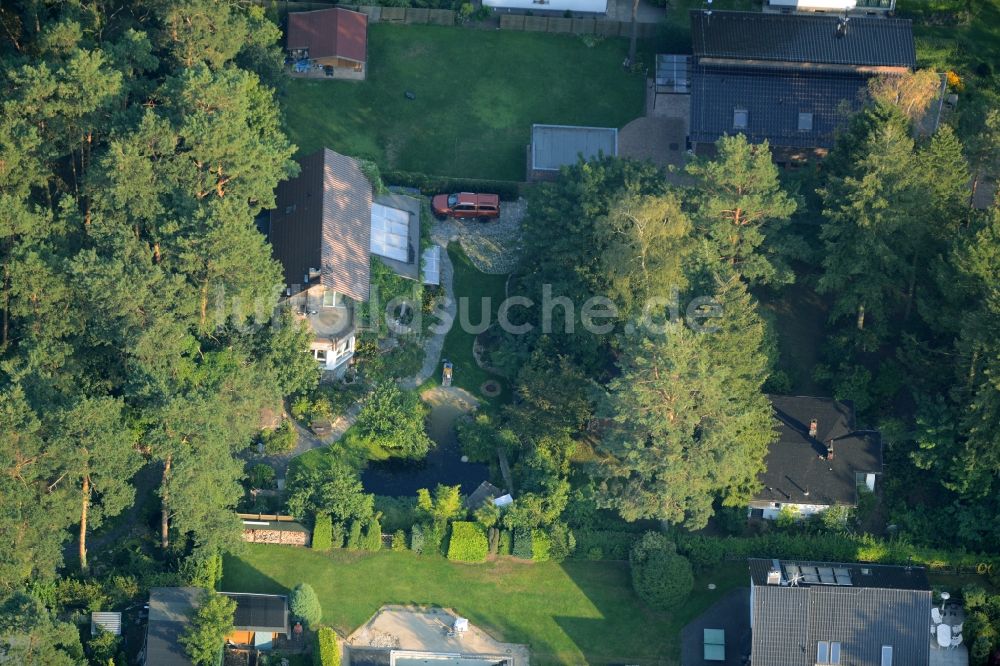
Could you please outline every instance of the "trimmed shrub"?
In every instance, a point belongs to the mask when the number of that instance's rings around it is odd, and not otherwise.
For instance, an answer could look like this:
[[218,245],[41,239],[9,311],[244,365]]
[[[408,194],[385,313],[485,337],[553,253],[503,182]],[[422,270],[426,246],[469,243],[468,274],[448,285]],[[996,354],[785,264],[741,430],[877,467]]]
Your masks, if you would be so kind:
[[500,530],[497,552],[500,555],[506,556],[512,554],[512,533],[508,530]]
[[286,419],[274,430],[269,432],[265,432],[262,437],[264,444],[265,453],[269,455],[278,455],[289,452],[295,448],[297,441],[297,434],[291,421]]
[[427,542],[424,538],[424,526],[418,523],[411,528],[410,529],[410,550],[411,550],[418,555],[424,555],[424,548],[427,544]]
[[358,520],[352,520],[350,524],[349,530],[347,538],[346,548],[350,550],[360,550],[362,547],[362,523]]
[[381,530],[381,525],[378,519],[373,518],[366,524],[363,535],[361,545],[362,549],[373,552],[380,550],[382,545]]
[[490,527],[487,531],[487,535],[489,547],[489,553],[492,555],[497,555],[498,553],[500,541],[500,530],[495,527]]
[[402,551],[406,551],[407,549],[406,533],[401,529],[394,532],[392,536],[392,550],[397,552]]
[[503,200],[510,201],[516,200],[519,196],[519,183],[512,181],[460,178],[452,178],[441,176],[430,176],[426,174],[415,172],[393,171],[386,171],[381,175],[387,184],[416,188],[423,194],[428,195],[463,191],[470,192],[495,193]]
[[341,662],[339,642],[336,634],[330,627],[319,627],[316,633],[316,638],[315,647],[313,653],[313,660],[314,666],[339,666]]
[[312,537],[312,548],[321,551],[329,551],[332,546],[332,524],[330,516],[327,514],[319,513],[315,515],[314,526]]
[[572,555],[576,548],[576,540],[572,531],[563,523],[555,523],[549,528],[548,537],[550,542],[549,557],[552,561],[561,562]]
[[546,533],[539,529],[534,529],[531,533],[531,558],[535,561],[548,561],[550,557],[551,542],[549,537]]
[[313,588],[308,583],[301,583],[293,589],[289,598],[289,609],[293,615],[299,618],[310,628],[314,628],[319,622],[322,616],[322,609],[317,596]]
[[513,532],[513,543],[511,553],[514,557],[527,560],[532,558],[532,531],[527,528],[516,528]]
[[343,548],[345,544],[346,530],[344,524],[338,521],[332,522],[331,535],[331,544],[332,548],[339,549]]
[[632,547],[641,535],[633,532],[624,531],[577,529],[573,531],[576,543],[575,555],[588,559],[611,560],[627,560]]
[[690,593],[693,587],[694,577],[690,562],[684,557],[676,552],[676,545],[663,534],[648,531],[633,547],[630,558],[633,587],[638,596],[653,608],[668,609],[683,601]]
[[448,548],[447,557],[451,561],[472,562],[484,562],[488,553],[488,541],[481,525],[477,523],[464,521],[456,521],[451,524],[451,535]]

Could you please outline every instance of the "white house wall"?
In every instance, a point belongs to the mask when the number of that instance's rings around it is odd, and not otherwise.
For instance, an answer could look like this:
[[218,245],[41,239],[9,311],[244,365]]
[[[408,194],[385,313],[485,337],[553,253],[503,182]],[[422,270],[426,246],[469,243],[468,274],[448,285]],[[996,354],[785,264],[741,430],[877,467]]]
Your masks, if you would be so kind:
[[815,10],[842,11],[855,9],[857,5],[857,0],[769,0],[768,5],[778,7],[784,7],[807,10]]
[[568,11],[595,14],[607,14],[607,0],[549,0],[545,2],[537,2],[533,0],[484,0],[483,5],[501,10],[508,9],[508,10],[558,12]]

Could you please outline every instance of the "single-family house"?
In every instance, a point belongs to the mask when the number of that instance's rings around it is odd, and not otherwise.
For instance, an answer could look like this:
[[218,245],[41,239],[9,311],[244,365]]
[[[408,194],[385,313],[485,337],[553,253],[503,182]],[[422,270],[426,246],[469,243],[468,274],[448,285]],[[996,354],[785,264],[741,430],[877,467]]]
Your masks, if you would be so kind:
[[930,638],[932,595],[926,572],[924,568],[868,564],[750,559],[751,663],[755,666],[929,666],[932,662]]
[[587,161],[603,156],[614,157],[618,156],[618,129],[612,128],[534,124],[532,128],[531,143],[528,148],[528,170],[529,180],[550,180],[556,177],[562,167],[576,164],[581,158]]
[[419,279],[421,255],[419,245],[420,202],[410,197],[393,194],[374,196],[372,185],[356,159],[323,148],[300,159],[300,175],[279,184],[276,193],[277,205],[269,214],[267,234],[274,255],[283,267],[285,286],[285,304],[308,323],[315,336],[310,346],[312,354],[323,369],[337,373],[344,372],[355,351],[354,305],[369,300],[371,256],[376,256],[399,275],[414,280]]
[[337,7],[328,9],[289,13],[285,51],[293,64],[293,73],[362,80],[366,78],[367,60],[367,36],[368,18],[366,14]]
[[[192,666],[192,662],[179,640],[186,630],[188,623],[200,604],[205,589],[195,587],[155,587],[150,589],[150,597],[148,607],[148,616],[143,654],[143,665],[148,666]],[[220,644],[220,655],[223,648]]]
[[778,435],[769,447],[765,462],[766,467],[759,477],[762,488],[750,502],[750,516],[774,520],[786,506],[800,516],[808,516],[835,506],[857,507],[859,492],[874,492],[877,476],[882,473],[882,442],[877,431],[857,429],[852,404],[829,398],[772,395],[771,399]]
[[897,18],[850,17],[815,14],[786,14],[695,10],[691,12],[693,57],[691,83],[689,140],[695,152],[710,154],[716,141],[723,135],[744,134],[751,142],[769,142],[779,163],[815,155],[824,156],[833,145],[835,134],[852,113],[860,109],[868,99],[868,80],[877,75],[901,75],[912,71],[916,61],[911,21]]
[[226,639],[227,645],[243,648],[254,648],[260,650],[271,649],[280,637],[288,638],[290,630],[287,598],[283,595],[221,592],[220,593],[236,602],[232,631],[228,635]]
[[895,0],[764,0],[763,10],[774,12],[821,12],[843,14],[859,13],[873,15],[883,15],[893,12],[895,8]]

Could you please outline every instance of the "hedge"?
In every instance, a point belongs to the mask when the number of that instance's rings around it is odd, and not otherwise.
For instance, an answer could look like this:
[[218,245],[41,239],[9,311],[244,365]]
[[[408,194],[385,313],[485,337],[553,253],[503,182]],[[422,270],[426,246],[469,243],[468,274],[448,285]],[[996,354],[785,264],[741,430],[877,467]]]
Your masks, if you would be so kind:
[[393,551],[403,551],[407,550],[407,546],[406,533],[401,529],[395,531],[392,536],[391,547]]
[[516,528],[513,533],[513,544],[511,554],[515,557],[521,559],[531,559],[532,555],[532,533],[530,529],[526,528]]
[[488,552],[488,542],[482,527],[478,523],[462,521],[456,521],[451,524],[451,534],[447,554],[448,560],[464,562],[485,562]]
[[576,548],[573,556],[580,559],[599,560],[627,560],[633,544],[641,537],[641,533],[623,531],[576,529],[573,533],[576,541]]
[[498,555],[510,555],[512,552],[512,533],[508,530],[501,530],[499,536],[498,551]]
[[541,562],[549,560],[551,543],[549,536],[540,529],[534,529],[531,534],[531,556],[532,560]]
[[344,545],[346,534],[346,530],[344,524],[338,521],[332,524],[331,533],[331,542],[332,548],[340,549],[344,547]]
[[361,539],[361,549],[369,551],[377,551],[381,549],[382,545],[382,537],[380,520],[373,518],[365,524],[363,535]]
[[500,200],[511,201],[517,200],[520,195],[520,184],[512,181],[460,178],[456,178],[441,176],[432,176],[417,172],[387,171],[382,173],[383,180],[390,185],[416,188],[424,195],[467,191],[499,194]]
[[356,519],[351,521],[347,538],[346,548],[350,550],[359,550],[363,547],[362,530],[362,524],[360,520]]
[[316,644],[313,656],[313,661],[315,666],[340,666],[340,650],[336,634],[333,630],[328,627],[320,627],[316,634]]
[[331,518],[328,514],[320,513],[315,514],[315,521],[312,537],[312,548],[321,551],[327,551],[331,549],[332,545],[332,527]]
[[994,557],[959,551],[952,551],[916,546],[901,538],[882,539],[869,535],[771,533],[752,537],[714,537],[677,533],[675,537],[679,552],[687,556],[696,569],[703,570],[717,565],[724,559],[741,559],[750,557],[851,562],[859,561],[886,564],[912,564],[934,569],[958,567],[971,569],[994,562]]

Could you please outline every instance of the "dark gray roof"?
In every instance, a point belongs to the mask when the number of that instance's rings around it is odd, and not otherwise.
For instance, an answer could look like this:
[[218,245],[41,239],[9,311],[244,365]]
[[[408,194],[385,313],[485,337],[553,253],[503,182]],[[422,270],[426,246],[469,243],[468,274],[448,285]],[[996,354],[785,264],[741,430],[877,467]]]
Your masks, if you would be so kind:
[[[755,501],[827,505],[855,505],[857,501],[856,473],[882,473],[882,445],[877,432],[856,430],[853,405],[830,398],[795,396],[770,396],[779,431],[778,439],[770,445],[765,463],[766,468],[759,478],[764,487],[755,497]],[[811,419],[817,419],[817,436],[812,438],[809,434]],[[832,439],[834,452],[833,461],[825,459]]]
[[[692,68],[690,111],[690,137],[693,142],[714,143],[720,136],[744,133],[751,142],[758,143],[768,139],[771,145],[802,148],[833,147],[836,132],[851,114],[860,109],[867,99],[867,77],[859,74],[801,70],[760,69],[698,65]],[[737,128],[734,124],[734,112],[738,109],[746,111],[746,128]],[[811,114],[811,128],[800,129],[800,114],[804,113]]]
[[205,590],[193,587],[159,587],[150,589],[149,613],[147,625],[145,655],[144,663],[148,666],[191,666],[191,662],[178,640],[184,632],[191,617],[199,605]]
[[602,154],[606,156],[618,156],[617,128],[605,128],[535,124],[532,128],[532,170],[558,171],[560,167],[575,165],[581,156],[586,160],[591,160]]
[[480,485],[465,501],[465,505],[468,510],[473,511],[477,509],[483,505],[504,494],[503,491],[487,481],[483,481]]
[[234,618],[234,629],[240,631],[254,631],[289,634],[287,598],[282,595],[219,592],[233,600],[237,603]]
[[370,278],[369,253],[370,249],[372,187],[356,160],[328,149],[324,149],[300,159],[301,172],[296,178],[280,183],[277,189],[277,205],[270,215],[269,239],[275,256],[282,264],[287,286],[304,285],[310,269],[318,269],[323,285],[357,301],[367,301]]
[[831,16],[750,12],[691,10],[693,48],[695,56],[702,57],[856,66],[914,67],[916,63],[915,48],[911,21],[906,19],[853,17],[848,22],[845,35],[838,35],[839,16]]
[[911,666],[927,666],[930,656],[930,620],[931,594],[925,570],[919,567],[892,567],[876,565],[796,562],[780,564],[815,565],[848,569],[856,584],[848,586],[810,585],[767,585],[767,570],[771,568],[771,560],[749,560],[752,582],[752,658],[754,666],[815,666],[818,641],[840,642],[841,648],[841,663],[856,666],[881,666],[881,647],[889,644],[893,649],[893,663]]

